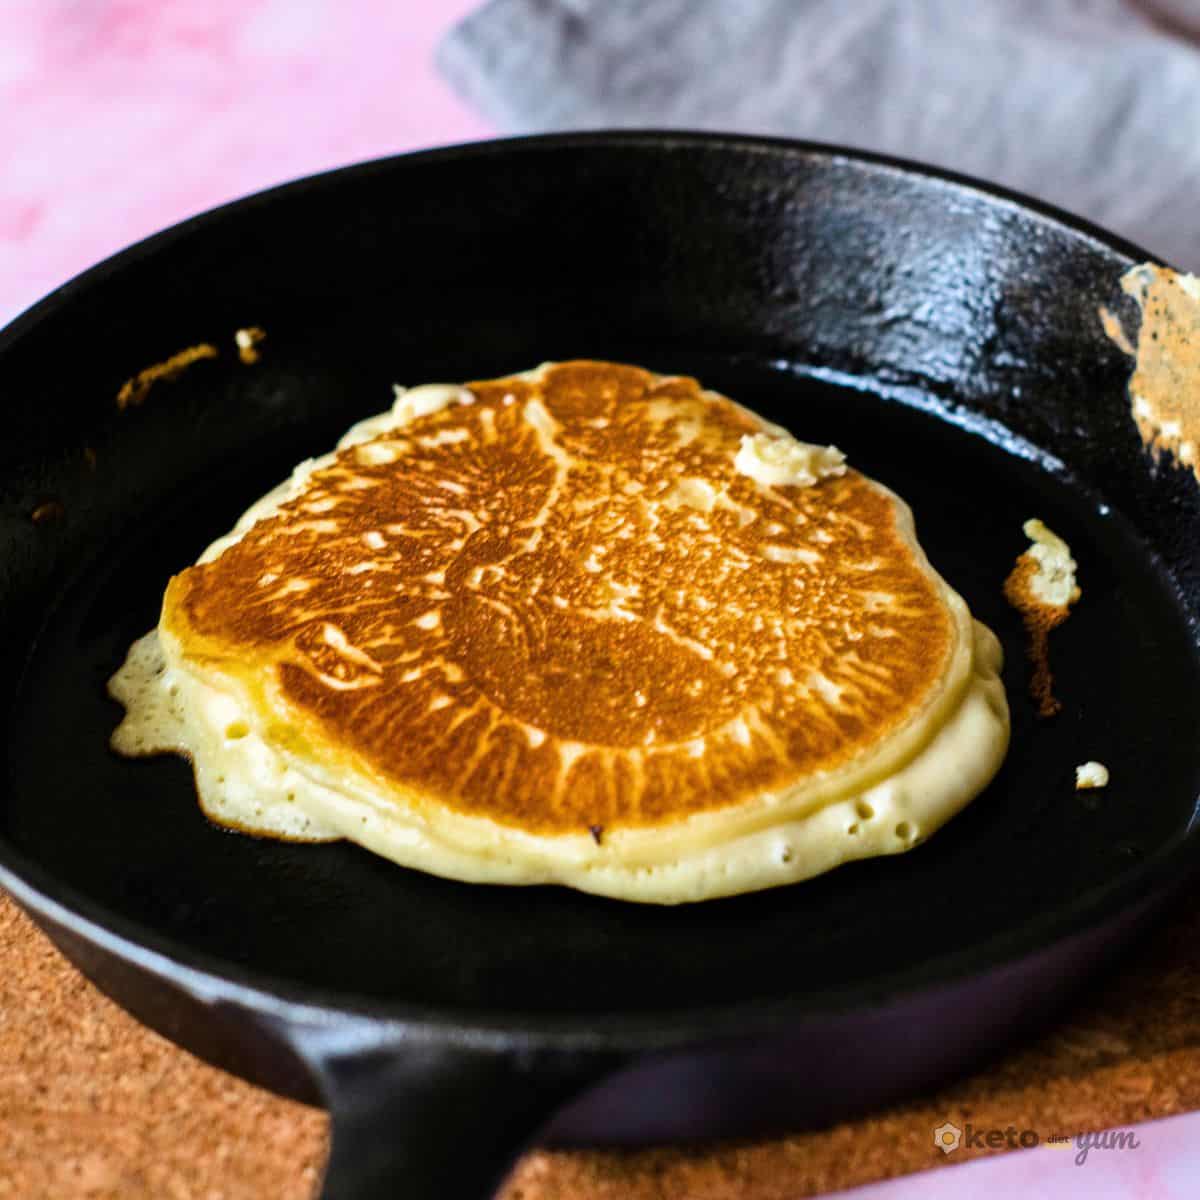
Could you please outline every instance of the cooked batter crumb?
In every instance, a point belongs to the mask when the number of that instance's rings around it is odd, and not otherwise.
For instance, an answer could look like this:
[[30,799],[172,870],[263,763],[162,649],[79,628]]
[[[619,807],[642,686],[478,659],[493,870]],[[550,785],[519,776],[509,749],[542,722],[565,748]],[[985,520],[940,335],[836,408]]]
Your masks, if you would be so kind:
[[1075,578],[1076,564],[1071,555],[1069,546],[1036,518],[1024,523],[1023,530],[1033,544],[1017,558],[1015,566],[1004,583],[1004,594],[1009,603],[1020,612],[1029,638],[1028,654],[1032,665],[1030,692],[1040,716],[1046,718],[1056,715],[1062,706],[1053,693],[1053,678],[1049,663],[1048,639],[1050,631],[1065,621],[1072,606],[1082,595]]
[[1075,768],[1076,790],[1086,790],[1106,787],[1110,778],[1108,769],[1101,763],[1093,760],[1085,763]]
[[185,369],[196,361],[218,357],[218,350],[209,343],[202,343],[179,352],[162,362],[144,369],[121,386],[116,399],[118,410],[142,404],[155,382],[175,380]]
[[31,520],[36,525],[46,524],[60,520],[65,516],[65,509],[61,502],[54,500],[48,500],[36,505],[31,514]]
[[251,365],[257,362],[261,356],[256,346],[266,338],[266,332],[261,327],[252,326],[246,328],[238,329],[235,333],[234,338],[240,360],[243,364]]

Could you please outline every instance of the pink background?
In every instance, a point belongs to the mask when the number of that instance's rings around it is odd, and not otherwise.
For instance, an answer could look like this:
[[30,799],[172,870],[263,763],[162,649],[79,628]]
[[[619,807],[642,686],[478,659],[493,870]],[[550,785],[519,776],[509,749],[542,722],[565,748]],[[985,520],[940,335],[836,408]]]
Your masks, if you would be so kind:
[[435,73],[431,55],[436,42],[478,0],[0,0],[0,327],[52,288],[132,241],[216,204],[272,184],[349,162],[488,135],[491,128],[465,108]]
[[[0,326],[58,284],[130,242],[213,205],[284,180],[362,159],[490,135],[492,129],[457,100],[433,69],[432,52],[438,40],[478,0],[12,0],[0,0]],[[1085,1196],[1102,1200],[1192,1197],[1200,1179],[1200,1114],[1139,1126],[1140,1150],[1093,1152],[1084,1167],[1075,1167],[1072,1154],[1049,1149],[1021,1152],[860,1189],[852,1194],[871,1200],[942,1200],[969,1193],[984,1198]]]

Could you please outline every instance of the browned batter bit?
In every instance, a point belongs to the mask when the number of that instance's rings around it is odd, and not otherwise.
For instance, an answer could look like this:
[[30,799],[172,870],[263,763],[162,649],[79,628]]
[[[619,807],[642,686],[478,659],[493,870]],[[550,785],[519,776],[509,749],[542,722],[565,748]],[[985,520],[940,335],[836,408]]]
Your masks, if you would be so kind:
[[265,330],[258,326],[251,326],[235,331],[234,339],[240,361],[246,365],[252,365],[259,361],[260,353],[257,347],[267,336]]
[[1004,582],[1004,594],[1009,603],[1020,613],[1029,638],[1028,653],[1032,668],[1029,689],[1040,718],[1054,717],[1063,708],[1053,691],[1053,676],[1049,661],[1049,633],[1067,619],[1071,607],[1082,595],[1075,581],[1076,565],[1065,542],[1046,527],[1040,520],[1031,519],[1022,528],[1033,544],[1017,558],[1015,566]]
[[30,517],[35,525],[48,524],[62,520],[65,515],[65,509],[62,503],[55,499],[49,499],[38,504],[32,511]]
[[121,410],[143,403],[154,384],[160,381],[170,381],[179,377],[187,367],[200,360],[218,357],[218,350],[210,343],[201,343],[178,352],[166,360],[143,369],[121,386],[116,398],[117,407]]

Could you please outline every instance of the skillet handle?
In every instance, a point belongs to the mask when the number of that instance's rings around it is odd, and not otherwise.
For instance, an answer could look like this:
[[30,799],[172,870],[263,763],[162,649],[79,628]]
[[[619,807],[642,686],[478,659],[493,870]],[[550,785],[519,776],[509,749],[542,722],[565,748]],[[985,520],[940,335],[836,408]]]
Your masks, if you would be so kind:
[[316,1078],[331,1115],[332,1148],[320,1194],[321,1200],[482,1200],[492,1196],[519,1153],[548,1118],[571,1097],[612,1068],[594,1054],[545,1054],[420,1038],[380,1039],[362,1031],[342,1031],[305,1039],[300,1048]]

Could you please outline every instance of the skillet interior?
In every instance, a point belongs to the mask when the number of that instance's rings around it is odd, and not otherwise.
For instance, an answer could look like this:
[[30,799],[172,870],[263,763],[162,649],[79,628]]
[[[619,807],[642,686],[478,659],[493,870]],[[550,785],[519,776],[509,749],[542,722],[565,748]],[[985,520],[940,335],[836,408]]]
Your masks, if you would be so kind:
[[[915,969],[934,979],[947,961],[987,963],[998,939],[1037,925],[1049,936],[1173,853],[1191,831],[1200,776],[1194,482],[1167,465],[1155,471],[1128,418],[1127,363],[1099,334],[1095,306],[1113,302],[1126,255],[1052,219],[945,181],[793,147],[629,135],[602,143],[564,138],[379,163],[268,195],[166,235],[54,297],[0,340],[0,389],[5,405],[0,551],[4,649],[15,662],[40,627],[6,727],[0,853],[50,871],[73,903],[155,945],[177,945],[228,974],[373,1005],[432,1006],[453,1014],[648,1014],[751,1000],[877,995],[886,977]],[[108,754],[105,741],[119,713],[102,688],[130,641],[153,624],[164,582],[298,459],[323,450],[354,420],[388,404],[390,383],[480,377],[569,356],[609,357],[696,375],[813,441],[832,441],[911,502],[930,558],[1004,640],[1015,733],[1008,763],[991,788],[926,846],[899,858],[854,865],[797,887],[675,910],[631,907],[555,889],[479,889],[401,870],[351,846],[297,847],[223,834],[199,816],[186,766],[174,759],[132,764]],[[1064,715],[1039,725],[1024,697],[1023,635],[999,593],[1030,515],[1042,517],[1074,546],[1086,595],[1053,644]],[[225,353],[153,392],[144,407],[118,414],[111,399],[123,378],[187,344],[219,340]],[[1095,756],[1109,764],[1114,784],[1090,803],[1072,791],[1073,766]],[[269,330],[261,365],[242,368],[230,351],[232,329],[251,322]],[[63,501],[64,520],[32,526],[29,511],[48,496]]]

